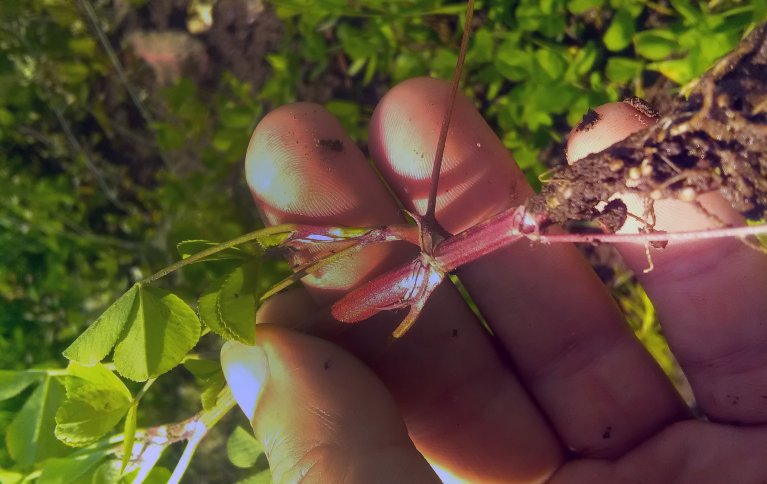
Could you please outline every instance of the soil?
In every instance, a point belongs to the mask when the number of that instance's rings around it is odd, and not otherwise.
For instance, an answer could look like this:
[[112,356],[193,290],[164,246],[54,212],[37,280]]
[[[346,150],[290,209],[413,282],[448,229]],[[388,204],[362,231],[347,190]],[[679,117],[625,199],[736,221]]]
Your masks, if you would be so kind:
[[[686,99],[678,99],[671,111],[652,127],[637,133],[599,153],[593,154],[573,165],[560,167],[543,186],[541,193],[528,201],[527,210],[546,223],[562,223],[573,220],[597,220],[613,230],[625,210],[621,203],[608,204],[602,211],[596,207],[618,193],[634,192],[652,200],[672,197],[691,202],[700,194],[717,190],[740,212],[751,220],[767,219],[767,24],[750,34],[736,50],[721,60],[699,80]],[[626,101],[646,112],[653,112],[652,108],[634,98]],[[594,120],[586,119],[578,128],[587,130]]]

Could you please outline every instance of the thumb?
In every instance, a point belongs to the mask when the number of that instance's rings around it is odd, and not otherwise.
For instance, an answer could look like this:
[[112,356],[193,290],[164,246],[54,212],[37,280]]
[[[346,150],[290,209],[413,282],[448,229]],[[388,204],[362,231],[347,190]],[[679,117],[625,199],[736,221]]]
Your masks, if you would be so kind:
[[221,361],[226,379],[239,405],[250,420],[257,438],[263,442],[275,482],[439,482],[431,468],[412,443],[392,398],[384,386],[370,370],[352,356],[329,342],[272,325],[260,325],[257,346],[249,346],[230,340],[221,350]]

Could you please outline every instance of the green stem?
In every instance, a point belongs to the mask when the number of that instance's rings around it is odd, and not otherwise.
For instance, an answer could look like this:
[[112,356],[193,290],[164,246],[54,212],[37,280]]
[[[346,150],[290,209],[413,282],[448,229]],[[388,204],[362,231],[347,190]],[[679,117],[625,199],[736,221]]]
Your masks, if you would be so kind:
[[134,402],[138,403],[143,397],[152,385],[153,385],[157,378],[152,378],[148,380],[147,380],[145,384],[137,394],[134,398]]
[[219,252],[227,249],[259,238],[268,235],[293,230],[294,225],[285,224],[263,229],[256,230],[196,253],[184,259],[178,261],[143,279],[140,283],[151,283],[164,277],[186,266],[197,262]]

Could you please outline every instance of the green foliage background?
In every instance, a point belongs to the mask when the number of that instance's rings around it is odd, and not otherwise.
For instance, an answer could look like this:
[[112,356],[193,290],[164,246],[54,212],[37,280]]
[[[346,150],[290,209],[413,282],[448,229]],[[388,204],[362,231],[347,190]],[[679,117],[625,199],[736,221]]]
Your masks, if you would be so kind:
[[[176,259],[175,244],[186,239],[226,240],[259,226],[242,177],[242,162],[250,134],[264,112],[294,100],[322,102],[364,147],[367,121],[378,99],[393,83],[424,74],[448,79],[455,63],[464,4],[438,0],[368,0],[354,3],[343,0],[236,1],[265,22],[250,34],[256,42],[261,31],[270,33],[251,76],[218,59],[205,33],[209,13],[223,7],[213,0],[176,1],[174,21],[164,27],[185,39],[168,47],[180,67],[158,66],[131,48],[130,34],[143,27],[155,8],[143,0],[0,0],[0,369],[63,368],[61,353],[109,303],[136,281]],[[488,0],[479,2],[464,74],[464,88],[533,182],[560,156],[564,135],[590,107],[632,94],[665,101],[738,43],[745,30],[767,16],[767,0],[690,2],[686,0]],[[154,388],[175,390],[150,392],[142,403],[139,426],[179,420],[199,408],[193,376],[179,369]],[[617,277],[614,290],[634,326],[667,371],[674,371],[646,296],[624,277]],[[32,415],[28,402],[41,391],[61,399],[62,385],[48,371],[0,401],[0,435],[24,436],[19,415]],[[9,452],[10,440],[0,442],[0,469],[9,480],[41,475],[54,457],[71,451],[46,435],[35,450]],[[167,283],[191,302],[223,268],[197,264],[177,274]],[[247,478],[259,458],[234,453],[234,466],[215,468],[224,483]],[[201,43],[208,51],[209,73],[191,53]],[[274,261],[262,273],[273,280],[285,272],[284,265]],[[229,449],[241,449],[248,437],[239,430]],[[214,354],[216,341],[203,338],[199,351]],[[213,468],[193,465],[192,471],[212,476]],[[221,445],[201,452],[225,452]],[[36,415],[51,417],[41,406]]]

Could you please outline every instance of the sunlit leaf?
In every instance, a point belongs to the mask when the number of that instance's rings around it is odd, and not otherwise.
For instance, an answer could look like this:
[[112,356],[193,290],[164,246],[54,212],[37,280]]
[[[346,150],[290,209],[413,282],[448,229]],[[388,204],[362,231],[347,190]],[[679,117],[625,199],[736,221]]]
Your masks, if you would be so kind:
[[217,298],[217,308],[219,317],[222,324],[236,339],[246,343],[253,344],[255,336],[255,318],[259,300],[257,292],[258,286],[259,263],[253,262],[239,267],[230,273],[222,285]]
[[72,361],[89,366],[101,361],[114,345],[114,360],[118,373],[134,381],[143,381],[166,372],[176,366],[186,354],[198,341],[200,334],[200,324],[196,313],[181,299],[165,290],[137,283],[119,299],[65,351],[64,355]]
[[132,455],[133,445],[135,441],[136,428],[137,424],[137,413],[138,405],[135,400],[130,406],[127,414],[125,418],[124,429],[123,456],[119,471],[119,475],[124,471],[130,460]]
[[271,472],[268,468],[259,471],[237,482],[236,484],[271,484],[273,481]]
[[641,74],[643,65],[641,61],[634,60],[629,58],[621,57],[610,57],[607,63],[605,71],[609,80],[616,83],[624,83],[632,80]]
[[230,274],[226,274],[211,283],[205,290],[198,300],[198,310],[201,321],[212,331],[226,339],[235,339],[235,336],[222,322],[218,312],[218,293]]
[[[215,247],[219,243],[203,240],[186,240],[177,244],[177,249],[182,259],[185,259],[192,255],[208,248]],[[236,247],[230,247],[205,258],[204,261],[241,259],[245,259],[249,256],[240,249]]]
[[46,376],[25,403],[22,408],[8,427],[5,438],[7,447],[11,456],[20,466],[24,468],[44,459],[61,455],[67,451],[66,447],[54,437],[54,432],[56,411],[64,397],[64,387],[54,378]]
[[0,370],[0,401],[14,397],[31,385],[40,381],[44,376],[41,372],[25,371],[18,371]]
[[84,446],[95,442],[115,427],[131,406],[132,397],[128,389],[117,376],[102,365],[87,367],[72,362],[68,369],[69,376],[66,381],[66,398],[56,413],[56,437],[71,446]]
[[622,9],[617,11],[609,27],[605,33],[603,40],[607,48],[612,51],[618,51],[627,47],[630,43],[635,30],[634,20],[628,11]]
[[226,448],[227,456],[233,465],[240,468],[250,468],[255,464],[259,456],[264,452],[261,443],[254,437],[252,433],[239,426],[238,425],[230,435],[227,441]]
[[119,482],[129,482],[124,480],[120,480],[121,472],[120,468],[122,464],[116,460],[109,460],[102,463],[95,471],[91,479],[90,484],[113,484]]
[[191,359],[184,362],[184,367],[191,372],[200,386],[202,406],[204,410],[208,410],[214,407],[219,393],[223,388],[226,382],[219,362],[211,360],[197,360]]
[[659,60],[664,59],[672,54],[677,45],[676,37],[671,31],[656,29],[640,32],[635,35],[633,40],[637,54],[651,60]]
[[21,483],[25,476],[23,473],[4,469],[0,468],[0,481],[4,484],[16,484]]
[[64,351],[64,356],[70,360],[87,366],[96,364],[105,358],[120,337],[134,309],[134,304],[139,292],[139,285],[135,284],[115,302]]
[[156,377],[168,371],[180,363],[183,358],[196,344],[199,338],[201,329],[199,320],[195,312],[178,296],[159,288],[141,285],[127,333],[115,347],[114,360],[117,371],[126,378],[136,381],[144,381],[149,378]]
[[39,479],[38,484],[76,484],[86,482],[90,482],[93,474],[99,465],[103,462],[106,457],[106,452],[96,452],[75,457],[72,456],[65,458],[50,459],[46,461]]

